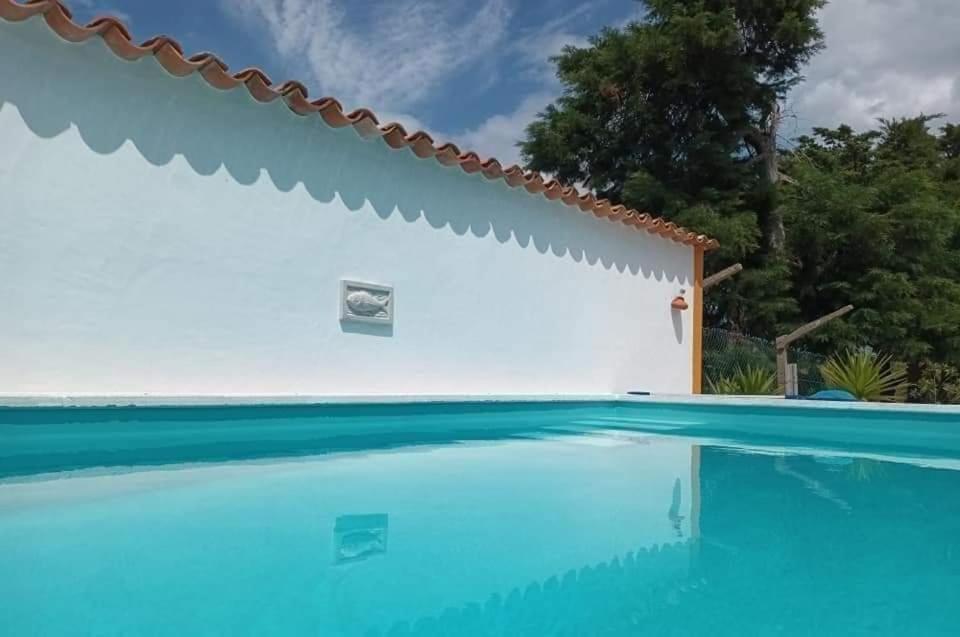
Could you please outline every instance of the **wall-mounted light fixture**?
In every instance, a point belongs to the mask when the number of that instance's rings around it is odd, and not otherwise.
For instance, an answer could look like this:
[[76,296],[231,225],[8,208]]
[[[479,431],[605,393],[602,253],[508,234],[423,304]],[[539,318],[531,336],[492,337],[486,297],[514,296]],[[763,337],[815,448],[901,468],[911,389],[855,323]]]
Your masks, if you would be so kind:
[[681,288],[678,295],[671,301],[671,307],[673,310],[682,311],[687,310],[689,306],[687,302],[684,297],[686,290]]

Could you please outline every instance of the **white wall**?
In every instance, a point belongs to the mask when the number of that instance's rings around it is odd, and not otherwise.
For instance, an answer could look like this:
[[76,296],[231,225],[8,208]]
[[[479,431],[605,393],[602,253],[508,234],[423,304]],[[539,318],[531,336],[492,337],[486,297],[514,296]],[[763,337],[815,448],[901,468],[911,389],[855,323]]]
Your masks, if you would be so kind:
[[[668,304],[680,288],[690,288],[694,250],[440,165],[324,125],[318,117],[297,117],[280,104],[258,105],[243,90],[221,93],[197,78],[168,77],[152,58],[131,64],[114,58],[99,39],[80,45],[63,43],[39,21],[12,24],[0,24],[0,392],[209,394],[214,393],[376,394],[381,393],[584,393],[638,390],[689,392],[691,384],[691,311],[672,313]],[[345,277],[395,286],[396,318],[394,327],[352,327],[338,321],[338,281]]]

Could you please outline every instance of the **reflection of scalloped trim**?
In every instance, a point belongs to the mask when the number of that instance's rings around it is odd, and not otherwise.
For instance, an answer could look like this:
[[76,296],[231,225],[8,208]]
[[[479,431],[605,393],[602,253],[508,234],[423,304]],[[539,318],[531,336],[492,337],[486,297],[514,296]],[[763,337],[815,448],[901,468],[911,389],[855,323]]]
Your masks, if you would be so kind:
[[336,99],[326,97],[311,101],[303,84],[289,80],[275,87],[267,75],[258,68],[249,68],[230,75],[227,65],[214,54],[200,53],[185,58],[181,44],[166,36],[155,36],[137,45],[125,25],[115,17],[99,17],[84,25],[73,22],[70,10],[58,0],[28,0],[25,4],[15,0],[0,0],[0,18],[13,22],[22,21],[39,14],[56,34],[69,42],[83,42],[95,36],[101,37],[117,57],[130,61],[153,55],[167,72],[180,78],[197,72],[213,87],[226,91],[244,85],[252,97],[261,102],[270,102],[280,97],[294,113],[301,115],[318,113],[329,126],[336,128],[351,125],[362,137],[382,137],[389,146],[399,149],[409,147],[416,156],[422,158],[432,157],[445,166],[457,165],[466,173],[481,172],[488,180],[501,179],[514,188],[522,186],[528,191],[610,220],[617,221],[681,243],[709,250],[719,246],[716,240],[697,234],[668,221],[596,198],[592,193],[581,194],[575,187],[564,187],[555,180],[546,181],[541,174],[513,165],[505,169],[494,157],[484,161],[474,152],[462,151],[452,143],[436,145],[430,135],[422,131],[408,133],[398,122],[381,125],[372,111],[362,108],[347,113]]
[[689,540],[637,550],[603,563],[587,566],[512,589],[503,596],[495,592],[483,603],[470,603],[461,607],[450,607],[435,615],[417,619],[411,624],[397,623],[382,632],[370,631],[371,636],[400,634],[409,636],[475,634],[595,634],[596,627],[601,626],[610,634],[660,634],[665,609],[695,614],[705,595],[716,595],[718,591],[709,589],[707,581],[690,575],[690,565],[693,545]]

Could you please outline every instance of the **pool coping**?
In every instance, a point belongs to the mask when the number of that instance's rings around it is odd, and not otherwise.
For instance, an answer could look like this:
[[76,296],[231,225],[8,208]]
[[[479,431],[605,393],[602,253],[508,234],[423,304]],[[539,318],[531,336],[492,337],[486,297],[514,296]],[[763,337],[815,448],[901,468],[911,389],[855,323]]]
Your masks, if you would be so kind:
[[839,402],[800,400],[789,400],[774,396],[736,396],[669,394],[634,395],[613,393],[605,394],[392,394],[372,395],[245,394],[191,395],[129,394],[0,394],[0,408],[27,407],[172,407],[348,405],[442,403],[534,403],[557,402],[585,403],[594,402],[619,402],[627,404],[663,404],[784,408],[882,411],[902,413],[915,413],[960,414],[960,405],[940,405],[900,403]]
[[920,413],[953,414],[960,415],[960,405],[878,402],[809,400],[801,399],[795,400],[777,396],[692,395],[668,395],[663,394],[654,396],[617,396],[614,400],[631,403],[641,403],[645,402],[690,405],[733,406],[746,407],[768,407],[798,409],[821,409],[894,412],[901,413],[915,412]]
[[0,407],[158,407],[162,406],[179,407],[208,406],[256,406],[381,404],[454,403],[495,402],[606,402],[619,400],[617,394],[407,394],[351,395],[295,394],[214,394],[204,395],[114,394],[74,394],[64,395],[52,394],[18,395],[0,393]]

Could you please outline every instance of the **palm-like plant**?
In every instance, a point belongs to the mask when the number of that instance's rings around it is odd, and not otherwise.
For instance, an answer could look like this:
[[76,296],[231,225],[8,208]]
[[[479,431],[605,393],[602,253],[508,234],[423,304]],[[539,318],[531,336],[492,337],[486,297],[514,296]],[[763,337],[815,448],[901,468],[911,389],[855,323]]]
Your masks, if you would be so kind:
[[716,381],[708,378],[708,385],[712,394],[760,395],[769,395],[775,392],[777,385],[775,373],[763,367],[748,366],[744,368],[738,367],[732,376],[720,378]]
[[848,391],[859,399],[869,401],[904,401],[907,392],[906,371],[902,366],[891,363],[890,356],[880,355],[867,350],[848,350],[841,354],[836,354],[820,367],[821,374],[829,387]]

